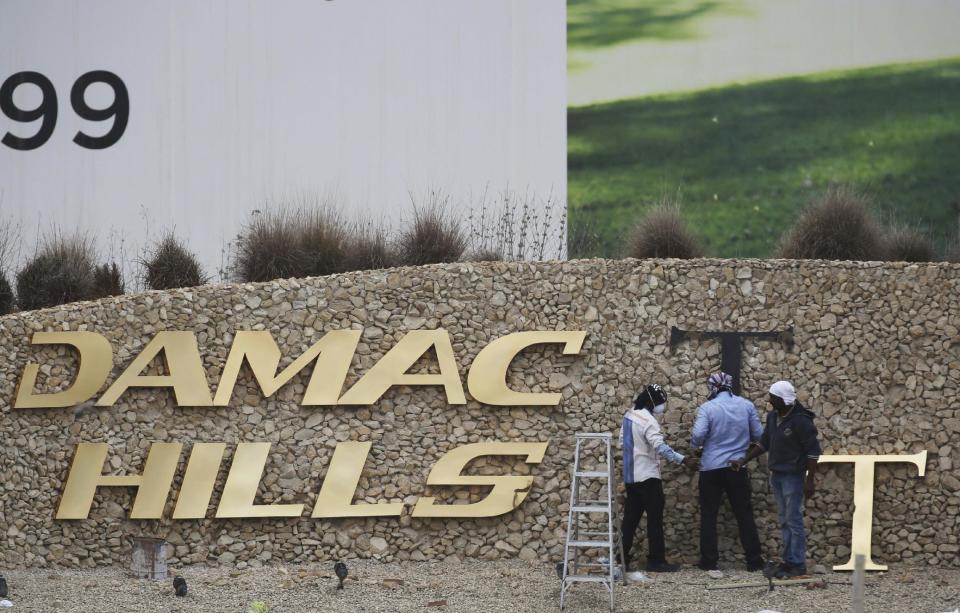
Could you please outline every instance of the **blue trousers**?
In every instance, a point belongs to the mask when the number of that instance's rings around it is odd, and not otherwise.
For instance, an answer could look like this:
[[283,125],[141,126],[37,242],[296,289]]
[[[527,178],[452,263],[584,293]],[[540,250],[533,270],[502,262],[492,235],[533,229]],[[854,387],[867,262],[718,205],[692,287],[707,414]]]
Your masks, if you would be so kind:
[[783,546],[782,558],[785,563],[797,568],[806,570],[806,538],[803,520],[804,502],[804,475],[800,473],[790,473],[772,472],[771,477],[771,484],[778,510],[778,516],[782,534]]

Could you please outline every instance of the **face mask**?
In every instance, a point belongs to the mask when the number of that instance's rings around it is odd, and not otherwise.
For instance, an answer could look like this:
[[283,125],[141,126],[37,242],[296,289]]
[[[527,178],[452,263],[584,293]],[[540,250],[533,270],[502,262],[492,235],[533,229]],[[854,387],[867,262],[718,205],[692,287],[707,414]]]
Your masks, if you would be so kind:
[[660,415],[664,413],[666,408],[666,404],[665,403],[654,406],[653,411],[654,415]]

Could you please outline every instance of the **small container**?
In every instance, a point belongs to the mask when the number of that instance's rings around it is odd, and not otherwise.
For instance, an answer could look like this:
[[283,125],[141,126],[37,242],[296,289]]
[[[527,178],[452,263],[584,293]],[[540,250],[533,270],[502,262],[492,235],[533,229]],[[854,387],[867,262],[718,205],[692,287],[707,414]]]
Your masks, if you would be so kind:
[[165,580],[169,577],[166,560],[166,548],[167,544],[164,539],[144,537],[133,537],[131,572],[134,577],[155,580]]

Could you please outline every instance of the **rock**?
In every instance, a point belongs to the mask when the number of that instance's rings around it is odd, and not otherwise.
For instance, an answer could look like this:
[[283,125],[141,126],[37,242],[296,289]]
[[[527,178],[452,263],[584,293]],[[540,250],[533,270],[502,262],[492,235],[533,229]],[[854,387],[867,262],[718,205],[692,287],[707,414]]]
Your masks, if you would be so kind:
[[[956,517],[960,516],[960,405],[960,314],[952,300],[960,286],[960,268],[955,265],[761,260],[580,260],[563,262],[463,263],[135,294],[0,317],[0,338],[7,360],[0,360],[0,482],[5,485],[0,511],[1,558],[9,568],[129,566],[129,536],[160,533],[167,539],[170,566],[219,565],[229,568],[321,564],[352,557],[392,561],[489,559],[529,566],[557,555],[565,536],[573,434],[581,430],[616,433],[638,386],[651,380],[668,381],[671,406],[661,425],[667,441],[686,441],[696,408],[703,400],[703,377],[719,364],[719,343],[693,335],[671,346],[669,330],[794,330],[792,347],[773,339],[743,339],[743,393],[765,414],[765,385],[782,376],[793,377],[802,401],[813,408],[826,454],[907,454],[930,450],[924,478],[907,464],[886,463],[876,466],[873,543],[879,557],[894,568],[960,567]],[[104,334],[115,356],[107,378],[112,382],[160,330],[185,330],[193,334],[211,396],[216,393],[235,335],[240,330],[268,331],[279,349],[280,366],[258,374],[266,385],[331,330],[362,330],[345,382],[333,381],[326,352],[266,396],[247,365],[241,366],[228,406],[179,407],[171,388],[133,387],[110,406],[96,406],[105,389],[72,408],[28,410],[10,408],[27,362],[38,363],[37,394],[62,392],[75,380],[78,352],[66,346],[30,346],[34,332],[90,329]],[[153,443],[183,443],[162,521],[128,519],[137,493],[130,487],[99,487],[87,521],[57,521],[57,508],[79,441],[109,444],[104,475],[141,475]],[[307,389],[343,395],[410,331],[445,329],[455,366],[467,402],[454,405],[440,385],[395,385],[369,406],[303,403]],[[464,475],[532,475],[533,483],[516,510],[475,520],[413,518],[410,511],[425,495],[445,504],[478,503],[490,488],[425,484],[443,454],[471,443],[547,441],[543,462],[526,462],[522,455],[477,457],[464,468]],[[533,345],[513,356],[505,376],[508,387],[521,393],[560,393],[558,406],[487,406],[473,399],[468,379],[474,359],[490,342],[513,331],[581,330],[587,333],[579,355],[564,355],[558,344]],[[814,558],[844,563],[849,557],[853,483],[850,465],[822,465],[818,495],[810,502],[809,551]],[[403,503],[399,517],[310,519],[338,441],[371,443],[356,488],[348,494],[353,505]],[[270,443],[267,461],[243,476],[257,487],[253,505],[305,504],[302,518],[218,519],[214,517],[238,442]],[[206,520],[172,521],[187,461],[198,442],[226,443]],[[674,519],[665,526],[672,557],[689,562],[698,555],[696,477],[666,464],[664,486]],[[754,504],[766,550],[780,546],[774,502],[763,487],[766,468],[761,459],[753,472]],[[450,365],[440,344],[414,361],[407,373],[434,374]],[[732,557],[738,549],[736,525],[725,510],[718,526],[721,551]],[[141,374],[163,374],[165,356],[158,356]],[[369,575],[374,587],[387,575]]]
[[377,554],[381,554],[386,552],[389,547],[388,542],[384,538],[377,536],[370,538],[370,547],[371,551]]

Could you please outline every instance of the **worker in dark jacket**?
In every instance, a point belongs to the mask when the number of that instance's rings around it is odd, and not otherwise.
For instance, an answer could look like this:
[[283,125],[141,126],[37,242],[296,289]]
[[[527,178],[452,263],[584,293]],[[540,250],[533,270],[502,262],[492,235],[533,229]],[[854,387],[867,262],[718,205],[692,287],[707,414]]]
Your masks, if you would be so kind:
[[737,470],[750,460],[768,452],[768,468],[770,472],[770,480],[777,506],[783,541],[783,560],[775,575],[781,578],[795,577],[806,574],[806,538],[803,520],[804,499],[813,496],[815,489],[815,474],[817,462],[821,453],[813,413],[801,405],[797,399],[794,387],[788,381],[779,381],[771,386],[768,397],[773,410],[768,413],[765,427],[758,445],[751,448],[745,457],[731,462],[731,467]]

